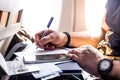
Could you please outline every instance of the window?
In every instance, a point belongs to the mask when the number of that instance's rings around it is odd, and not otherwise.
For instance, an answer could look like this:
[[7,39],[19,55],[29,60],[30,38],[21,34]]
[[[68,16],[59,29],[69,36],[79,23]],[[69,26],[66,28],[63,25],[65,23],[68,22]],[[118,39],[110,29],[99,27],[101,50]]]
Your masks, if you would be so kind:
[[96,36],[100,34],[101,31],[100,30],[103,17],[105,8],[106,0],[85,0],[85,5],[86,3],[85,8],[85,12],[86,14],[85,15],[86,19],[85,17],[86,21],[86,27],[87,29],[91,29],[91,32],[89,32],[93,35],[91,36]]
[[86,19],[86,25],[88,29],[91,29],[96,30],[100,27],[104,12],[105,8],[106,0],[85,0],[85,9],[86,13],[85,11],[86,15],[85,13]]
[[54,29],[58,29],[59,22],[60,18],[61,9],[62,5],[62,0],[25,0],[24,3],[24,9],[23,24],[21,24],[25,27],[27,27],[32,34],[36,33],[38,31],[45,29],[50,18],[52,15],[54,18],[52,25],[51,23],[51,28]]
[[2,28],[6,26],[7,24],[8,16],[8,12],[2,11],[0,11],[0,28]]

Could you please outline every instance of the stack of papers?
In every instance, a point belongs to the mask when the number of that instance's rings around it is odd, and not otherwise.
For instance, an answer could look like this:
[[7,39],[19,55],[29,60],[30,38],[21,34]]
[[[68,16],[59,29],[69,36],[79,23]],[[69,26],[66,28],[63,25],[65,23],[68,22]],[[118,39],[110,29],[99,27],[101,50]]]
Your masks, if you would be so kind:
[[[15,53],[16,57],[17,55],[17,60],[22,61],[25,63],[26,62],[31,62],[28,64],[24,64],[27,65],[35,65],[39,67],[39,71],[37,72],[33,72],[32,75],[36,78],[40,78],[49,79],[60,75],[58,74],[62,72],[62,71],[59,67],[54,64],[59,63],[60,63],[64,62],[62,63],[67,62],[72,60],[70,60],[64,55],[67,54],[68,50],[69,49],[62,49],[48,50],[44,50],[39,48],[35,48],[38,47],[34,44],[33,44],[29,46],[24,50],[25,51]],[[45,60],[48,59],[50,60]],[[59,54],[59,58],[58,56]],[[39,59],[38,57],[39,55]],[[40,59],[42,58],[42,60]],[[34,58],[34,62],[33,60]],[[37,65],[36,63],[37,61]],[[41,56],[42,54],[42,57]],[[30,57],[31,56],[33,57]]]
[[5,72],[8,76],[20,74],[26,73],[30,72],[39,71],[39,67],[35,65],[29,66],[31,65],[24,65],[23,62],[19,61],[5,61],[5,60],[1,53],[0,54],[0,60],[1,58],[0,62],[0,66]]
[[0,60],[1,58],[0,62],[0,66],[5,72],[8,76],[20,74],[31,72],[32,72],[33,76],[36,78],[48,78],[46,79],[50,78],[49,79],[60,75],[58,74],[62,72],[62,70],[55,65],[51,63],[47,63],[35,64],[26,64],[26,66],[23,62],[19,61],[5,61],[5,60],[1,53],[0,54]]
[[23,56],[23,61],[25,64],[29,64],[42,63],[56,62],[66,61],[71,60],[65,55],[67,54],[62,53],[60,54],[43,54],[35,55],[31,55]]

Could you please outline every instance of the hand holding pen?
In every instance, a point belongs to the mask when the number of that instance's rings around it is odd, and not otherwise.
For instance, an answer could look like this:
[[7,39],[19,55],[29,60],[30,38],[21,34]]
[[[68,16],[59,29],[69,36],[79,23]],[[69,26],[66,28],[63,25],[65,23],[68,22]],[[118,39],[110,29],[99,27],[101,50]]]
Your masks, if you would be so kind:
[[[43,30],[45,31],[43,32],[41,37],[39,38],[42,38],[46,36],[49,28],[50,28],[50,26],[54,18],[52,17],[51,17],[47,25],[47,29]],[[39,48],[39,46],[36,47]]]
[[63,47],[66,43],[68,39],[65,33],[55,30],[51,30],[49,29],[51,24],[53,20],[53,17],[51,17],[47,25],[47,29],[39,32],[35,34],[35,41],[37,46],[43,49],[51,50],[52,49]]

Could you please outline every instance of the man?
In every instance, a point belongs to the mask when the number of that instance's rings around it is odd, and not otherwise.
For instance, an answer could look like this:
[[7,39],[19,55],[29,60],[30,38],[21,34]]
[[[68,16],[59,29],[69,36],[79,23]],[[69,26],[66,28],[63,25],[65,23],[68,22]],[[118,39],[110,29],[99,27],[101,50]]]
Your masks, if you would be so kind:
[[[100,34],[93,37],[90,32],[90,31],[77,32],[71,33],[54,31],[52,30],[48,30],[48,32],[46,36],[42,38],[41,39],[42,33],[45,31],[42,31],[36,34],[35,36],[36,46],[37,44],[40,48],[47,49],[54,49],[60,47],[77,47],[70,51],[69,52],[68,56],[72,59],[78,62],[81,67],[88,72],[96,76],[98,76],[106,80],[111,80],[109,79],[115,80],[119,79],[120,80],[120,61],[113,60],[105,58],[105,56],[103,55],[95,48],[102,39],[104,39],[105,35],[107,31],[112,31],[112,33],[109,37],[109,41],[110,47],[114,50],[119,51],[120,43],[119,45],[120,39],[120,27],[119,29],[120,23],[120,0],[108,0],[106,7],[106,11],[105,16],[103,20],[103,24],[101,27],[101,32]],[[91,45],[93,46],[90,46]]]

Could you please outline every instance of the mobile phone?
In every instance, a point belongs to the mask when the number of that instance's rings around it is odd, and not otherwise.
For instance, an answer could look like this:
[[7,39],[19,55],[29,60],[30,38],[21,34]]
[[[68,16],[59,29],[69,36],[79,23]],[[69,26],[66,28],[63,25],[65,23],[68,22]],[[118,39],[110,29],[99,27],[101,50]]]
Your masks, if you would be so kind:
[[37,55],[33,55],[25,56],[23,57],[24,63],[38,63],[49,62],[53,62],[62,61],[69,60],[69,59],[66,54],[62,53],[58,53],[60,54],[47,54]]

